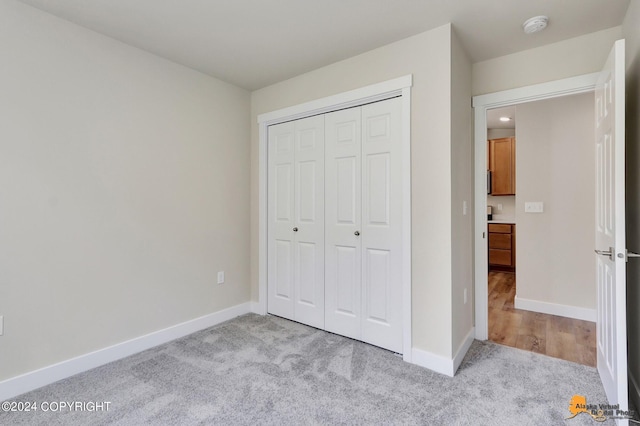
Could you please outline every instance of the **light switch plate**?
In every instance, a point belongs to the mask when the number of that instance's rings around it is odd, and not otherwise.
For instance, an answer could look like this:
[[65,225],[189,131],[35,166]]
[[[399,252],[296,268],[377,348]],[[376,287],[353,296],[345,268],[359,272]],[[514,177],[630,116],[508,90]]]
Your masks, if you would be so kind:
[[223,284],[225,280],[224,271],[219,271],[217,274],[217,283],[219,284]]
[[544,209],[544,203],[542,202],[525,202],[525,212],[528,213],[543,213]]

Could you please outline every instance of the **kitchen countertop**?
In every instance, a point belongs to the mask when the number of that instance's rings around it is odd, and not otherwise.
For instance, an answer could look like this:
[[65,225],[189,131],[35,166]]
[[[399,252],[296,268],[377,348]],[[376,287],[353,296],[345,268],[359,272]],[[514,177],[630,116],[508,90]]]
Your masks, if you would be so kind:
[[515,219],[494,219],[496,220],[491,220],[487,221],[487,223],[504,224],[516,224]]

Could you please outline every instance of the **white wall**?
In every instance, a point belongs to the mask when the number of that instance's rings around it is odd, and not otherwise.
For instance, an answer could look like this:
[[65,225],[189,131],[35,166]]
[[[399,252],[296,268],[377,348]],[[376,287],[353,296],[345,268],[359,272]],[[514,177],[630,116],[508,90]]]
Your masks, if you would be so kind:
[[484,94],[546,82],[600,71],[615,40],[620,39],[622,35],[621,26],[589,34],[552,44],[480,62],[473,64],[472,77],[472,85],[473,95]]
[[487,129],[487,138],[490,139],[494,139],[510,137],[515,136],[515,128],[513,129]]
[[[517,105],[516,195],[516,264],[517,276],[516,297],[537,301],[595,310],[596,292],[593,256],[595,212],[594,107],[593,93],[577,95]],[[524,213],[524,204],[528,201],[544,201],[544,213]]]
[[[627,131],[627,174],[626,178],[627,190],[626,198],[627,208],[626,216],[627,220],[627,246],[630,251],[640,254],[640,2],[631,0],[623,25],[623,32],[626,39],[627,82],[627,114],[626,119]],[[640,259],[633,259],[628,263],[627,290],[628,343],[629,347],[628,355],[629,373],[631,380],[630,395],[636,407],[640,407],[640,309]]]
[[452,348],[454,356],[473,327],[473,216],[473,164],[472,109],[469,101],[471,97],[471,62],[454,31],[451,37],[451,225],[452,292],[451,296],[453,325]]
[[445,26],[417,35],[253,92],[252,97],[252,245],[252,299],[258,299],[257,246],[258,226],[258,136],[257,115],[409,74],[413,74],[411,139],[412,171],[412,252],[413,343],[415,347],[450,358],[452,351],[452,235],[452,212],[451,113],[452,109],[451,92],[451,25]]
[[[493,206],[492,215],[494,220],[506,220],[515,222],[516,214],[515,207],[516,209],[516,196],[495,196],[487,195],[487,205]],[[502,205],[502,210],[499,210],[499,205]],[[517,173],[517,167],[516,169],[516,175]],[[517,188],[516,191],[517,194]]]
[[[473,153],[471,93],[471,63],[456,34],[452,32],[451,53],[452,70],[451,75],[451,185],[452,193],[451,197],[452,285],[452,318],[453,322],[452,349],[454,356],[473,326],[473,299],[472,295],[473,281],[473,246],[472,242],[473,212]],[[466,303],[464,299],[465,290],[467,294]],[[464,203],[468,206],[465,212]]]
[[[0,380],[5,379],[225,308],[249,300],[249,127],[250,95],[243,90],[76,26],[13,0],[0,2],[0,94],[0,265],[0,314],[4,315],[4,335],[0,337]],[[226,285],[216,286],[216,270],[226,270]]]

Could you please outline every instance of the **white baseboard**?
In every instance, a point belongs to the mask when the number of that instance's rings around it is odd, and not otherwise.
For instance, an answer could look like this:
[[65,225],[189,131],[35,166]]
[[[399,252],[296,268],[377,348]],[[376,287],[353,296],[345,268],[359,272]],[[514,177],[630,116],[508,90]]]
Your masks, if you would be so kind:
[[631,371],[628,371],[629,383],[629,395],[630,399],[633,403],[636,409],[636,410],[640,410],[640,382],[638,382],[636,378]]
[[474,340],[475,332],[475,328],[472,327],[460,345],[453,358],[453,359],[434,354],[430,352],[415,348],[412,349],[412,355],[410,363],[412,363],[439,373],[452,377],[454,376],[462,361]]
[[250,308],[251,312],[257,314],[262,315],[266,315],[266,309],[264,309],[263,305],[258,302],[256,302],[252,301],[251,303],[250,301]]
[[457,350],[453,360],[454,363],[453,368],[454,374],[456,372],[474,340],[475,336],[475,327],[472,327]]
[[475,332],[475,328],[472,327],[460,345],[452,359],[434,354],[430,352],[415,348],[412,349],[412,356],[411,363],[415,364],[439,373],[452,377],[454,376],[462,361],[474,340]]
[[417,365],[448,376],[453,377],[455,372],[454,369],[454,360],[449,358],[416,348],[412,348],[412,363]]
[[596,309],[591,309],[567,305],[564,305],[521,298],[516,295],[514,304],[516,309],[520,309],[559,316],[594,322],[596,321]]
[[0,382],[0,401],[4,401],[30,391],[74,375],[137,353],[156,346],[213,326],[247,313],[251,312],[251,303],[247,302],[220,311],[197,318],[120,343],[33,371]]

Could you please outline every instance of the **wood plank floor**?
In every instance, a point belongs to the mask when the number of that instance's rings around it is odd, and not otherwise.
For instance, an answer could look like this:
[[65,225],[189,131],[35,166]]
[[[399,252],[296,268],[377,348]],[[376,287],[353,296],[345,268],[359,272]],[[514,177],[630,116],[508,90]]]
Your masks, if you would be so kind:
[[493,342],[574,362],[594,367],[596,366],[596,332],[595,323],[591,322],[538,313],[514,308],[514,299],[516,286],[514,273],[506,272],[490,272],[488,280],[489,301],[489,339]]

